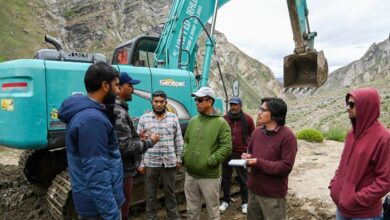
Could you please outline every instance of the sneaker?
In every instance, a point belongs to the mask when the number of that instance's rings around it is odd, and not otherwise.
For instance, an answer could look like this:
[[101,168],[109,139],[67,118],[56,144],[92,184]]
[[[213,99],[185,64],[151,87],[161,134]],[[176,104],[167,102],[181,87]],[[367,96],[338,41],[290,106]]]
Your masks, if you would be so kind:
[[242,212],[243,214],[247,214],[247,204],[243,204],[242,207]]
[[219,210],[222,212],[223,212],[228,208],[229,204],[226,202],[221,202],[223,203],[219,206]]

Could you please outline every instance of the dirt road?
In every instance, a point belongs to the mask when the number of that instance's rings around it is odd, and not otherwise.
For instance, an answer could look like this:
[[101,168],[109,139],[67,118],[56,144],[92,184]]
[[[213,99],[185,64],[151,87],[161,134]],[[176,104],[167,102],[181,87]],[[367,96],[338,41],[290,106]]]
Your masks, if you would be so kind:
[[[288,205],[288,215],[290,220],[330,219],[334,219],[335,207],[330,199],[327,187],[336,167],[337,167],[342,148],[342,143],[327,141],[322,144],[310,143],[299,141],[298,146],[298,153],[295,165],[290,177],[289,184]],[[0,148],[0,219],[20,220],[29,219],[40,219],[38,220],[52,219],[48,211],[44,190],[40,190],[28,184],[22,177],[17,168],[18,157],[21,151]],[[221,219],[225,220],[238,219],[246,219],[246,216],[242,214],[240,209],[241,203],[239,196],[234,196],[230,207],[221,215]],[[133,219],[144,219],[144,209],[133,210]],[[185,204],[181,204],[179,208],[181,212],[182,217],[185,218]],[[203,207],[201,219],[207,219],[207,211]],[[164,219],[163,211],[161,211],[161,215]]]

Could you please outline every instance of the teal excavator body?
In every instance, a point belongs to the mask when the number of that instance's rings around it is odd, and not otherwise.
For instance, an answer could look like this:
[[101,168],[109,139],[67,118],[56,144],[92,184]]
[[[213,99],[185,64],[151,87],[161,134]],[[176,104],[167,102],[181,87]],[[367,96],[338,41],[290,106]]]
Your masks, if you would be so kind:
[[[34,59],[28,59],[8,61],[0,64],[0,98],[1,102],[0,119],[0,145],[21,149],[35,149],[64,147],[64,139],[65,125],[58,120],[57,112],[63,100],[67,97],[77,93],[86,94],[84,83],[84,74],[91,63],[107,60],[100,54],[90,54],[70,52],[64,52],[58,43],[54,43],[58,50],[43,49],[36,54]],[[197,113],[195,103],[191,96],[198,88],[193,71],[196,56],[197,40],[203,29],[200,23],[205,24],[215,14],[214,7],[216,1],[204,0],[191,0],[185,1],[175,0],[173,4],[161,37],[141,36],[121,44],[116,49],[111,64],[120,72],[127,72],[133,77],[141,80],[141,83],[135,86],[134,98],[130,104],[130,114],[135,120],[147,111],[151,109],[150,98],[153,91],[162,90],[166,92],[168,96],[169,109],[177,114],[184,130],[190,118]],[[178,63],[181,44],[192,56],[183,56],[182,61],[191,64],[186,67],[179,68]],[[222,110],[222,99],[217,99],[216,106]],[[217,8],[221,7],[228,0],[219,0]],[[157,62],[163,60],[163,66]],[[197,17],[185,20],[191,16]],[[54,42],[50,38],[48,42]]]

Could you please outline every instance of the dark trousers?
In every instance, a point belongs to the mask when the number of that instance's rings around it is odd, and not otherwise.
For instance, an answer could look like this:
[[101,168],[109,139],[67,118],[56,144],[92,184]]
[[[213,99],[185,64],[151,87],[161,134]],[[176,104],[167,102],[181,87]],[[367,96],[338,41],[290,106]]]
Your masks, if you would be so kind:
[[175,219],[179,219],[179,215],[176,209],[177,204],[176,202],[175,191],[176,167],[170,168],[166,168],[158,167],[160,168],[149,167],[145,167],[145,183],[147,192],[146,213],[147,220],[158,219],[157,214],[158,205],[157,194],[159,183],[160,178],[162,183],[165,199],[165,206],[167,213],[167,218],[170,220]]
[[242,204],[246,204],[248,202],[248,198],[247,177],[247,171],[244,167],[236,166],[229,166],[228,163],[231,159],[241,159],[241,155],[237,155],[233,154],[229,156],[228,156],[226,160],[224,162],[222,172],[223,170],[222,177],[222,187],[224,195],[223,197],[223,201],[227,202],[228,204],[230,203],[231,191],[231,180],[233,171],[233,167],[236,171],[237,175],[235,179],[238,183],[240,187],[240,191],[242,202]]
[[133,182],[133,178],[132,176],[128,176],[123,179],[125,181],[123,182],[124,190],[125,201],[123,204],[121,208],[122,218],[122,220],[128,220],[129,211],[131,199],[131,195]]

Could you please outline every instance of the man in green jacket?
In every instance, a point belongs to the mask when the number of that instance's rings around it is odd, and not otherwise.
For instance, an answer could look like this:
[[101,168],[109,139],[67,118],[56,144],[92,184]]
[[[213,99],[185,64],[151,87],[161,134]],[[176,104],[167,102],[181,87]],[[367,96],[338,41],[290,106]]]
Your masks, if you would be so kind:
[[184,186],[187,204],[188,220],[199,220],[202,203],[202,198],[205,200],[208,212],[209,219],[220,219],[219,208],[219,197],[221,177],[221,165],[228,155],[230,155],[232,150],[232,144],[230,128],[223,116],[213,105],[215,101],[215,93],[210,87],[203,87],[191,95],[196,98],[195,99],[197,109],[199,113],[191,119],[187,128],[184,139],[184,148],[183,159],[187,172]]

